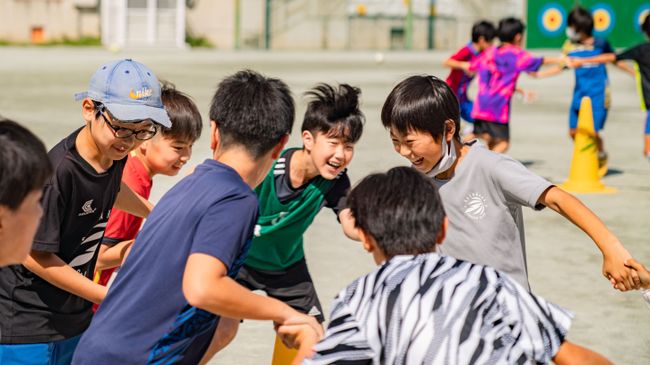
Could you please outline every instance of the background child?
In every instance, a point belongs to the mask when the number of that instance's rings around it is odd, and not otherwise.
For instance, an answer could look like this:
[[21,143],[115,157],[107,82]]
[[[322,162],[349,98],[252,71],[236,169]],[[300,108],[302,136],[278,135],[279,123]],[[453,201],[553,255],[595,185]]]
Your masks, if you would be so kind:
[[[368,175],[350,192],[348,203],[364,248],[380,266],[370,273],[354,281],[339,293],[332,306],[331,320],[325,338],[315,346],[313,358],[306,360],[304,364],[362,363],[387,364],[509,364],[548,363],[552,360],[557,364],[611,364],[598,354],[565,340],[573,316],[565,310],[528,292],[509,277],[494,269],[436,254],[436,245],[443,242],[447,223],[441,200],[433,183],[422,174],[406,167],[396,167],[385,173]],[[301,354],[311,348],[309,339],[302,335]],[[280,333],[296,334],[296,327],[286,326],[279,329]]]
[[489,148],[495,152],[504,153],[509,149],[510,134],[509,125],[511,110],[511,100],[516,88],[517,79],[522,72],[535,72],[544,64],[561,62],[560,58],[536,57],[521,48],[525,26],[520,20],[513,18],[507,18],[500,21],[497,30],[497,35],[501,42],[500,46],[488,48],[476,60],[462,64],[467,73],[476,73],[478,80],[478,92],[473,107],[471,115],[474,120],[474,134],[485,140]]
[[[322,83],[305,94],[313,99],[309,103],[301,126],[303,147],[285,150],[265,179],[256,189],[260,204],[260,214],[249,254],[237,278],[238,282],[249,289],[265,291],[270,297],[278,299],[300,312],[314,316],[321,324],[324,320],[322,308],[305,260],[303,244],[303,235],[323,206],[331,208],[338,217],[344,208],[344,199],[350,186],[346,170],[353,157],[355,144],[362,135],[364,116],[359,107],[359,89],[343,83],[336,88]],[[224,345],[225,339],[233,339],[239,321],[234,321],[234,325],[229,325],[231,333],[217,333],[214,339]],[[276,352],[282,351],[277,341]],[[214,346],[209,353],[220,350]]]
[[[196,106],[189,96],[175,89],[174,85],[164,82],[161,91],[161,99],[172,124],[171,128],[163,128],[151,139],[144,142],[130,154],[124,170],[122,181],[138,194],[148,200],[152,186],[152,177],[158,174],[176,176],[184,164],[190,159],[194,142],[200,137],[202,127],[201,116]],[[106,286],[113,274],[116,266],[121,264],[127,251],[138,233],[143,219],[127,213],[117,208],[113,208],[110,216],[100,250],[96,267],[99,284]]]
[[509,275],[523,286],[528,288],[525,239],[522,205],[538,210],[547,206],[562,215],[586,233],[595,243],[603,255],[603,273],[620,291],[638,288],[638,275],[623,265],[630,255],[614,234],[610,232],[600,219],[576,198],[525,168],[521,163],[507,156],[489,151],[475,141],[463,144],[460,140],[458,128],[460,122],[458,102],[448,85],[433,76],[412,76],[399,83],[388,96],[383,107],[381,117],[383,125],[388,129],[396,151],[411,162],[414,168],[428,175],[438,185],[450,223],[445,244],[441,249],[441,253],[460,259],[493,267]]
[[120,181],[128,153],[143,141],[156,135],[156,122],[166,127],[172,127],[160,99],[160,85],[152,71],[138,62],[127,59],[111,62],[99,68],[92,77],[87,92],[75,95],[82,100],[82,115],[86,124],[64,139],[48,152],[55,173],[45,184],[42,201],[44,214],[33,243],[31,254],[23,264],[0,269],[0,331],[0,349],[3,364],[23,363],[25,357],[39,364],[62,364],[69,363],[80,336],[88,326],[92,317],[92,303],[100,303],[106,294],[106,288],[92,281],[97,253],[111,209],[113,205],[139,216],[146,216],[151,205]]
[[45,147],[41,141],[27,129],[15,122],[4,118],[0,118],[0,267],[22,263],[27,258],[39,223],[43,212],[40,203],[43,187],[52,172],[52,167],[49,161]]
[[473,25],[471,33],[471,41],[460,49],[443,63],[451,69],[446,81],[459,99],[461,118],[468,123],[463,130],[463,136],[469,139],[473,139],[473,119],[471,115],[473,103],[469,98],[467,94],[470,82],[475,75],[466,73],[463,68],[463,62],[471,62],[481,54],[485,49],[490,47],[496,34],[496,30],[493,24],[485,20],[477,22]]
[[[197,364],[206,350],[221,316],[274,321],[278,324],[304,323],[319,334],[323,331],[313,318],[297,312],[278,300],[254,294],[234,281],[248,251],[258,214],[258,201],[252,189],[261,183],[288,140],[294,117],[294,104],[288,88],[282,81],[268,78],[251,71],[241,71],[223,80],[215,93],[210,110],[212,159],[207,160],[165,194],[150,215],[110,290],[105,302],[98,309],[90,327],[83,337],[73,360],[73,364],[166,363]],[[111,346],[106,345],[107,339],[111,339]]]
[[[620,66],[619,61],[632,60],[636,62],[639,71],[633,73],[641,86],[642,109],[648,111],[650,104],[650,42],[646,42],[625,50],[616,55],[613,53],[607,53],[597,56],[586,58],[571,58],[572,66],[576,68],[576,88],[577,86],[577,74],[583,65],[614,62]],[[643,152],[645,157],[650,159],[650,112],[647,112],[644,133],[644,145]],[[650,39],[650,16],[647,15],[641,27],[648,39]]]
[[[572,101],[569,112],[569,132],[571,139],[575,138],[581,99],[586,96],[591,98],[599,161],[601,167],[607,164],[607,154],[604,148],[601,132],[604,127],[610,104],[610,94],[608,77],[606,67],[600,64],[587,64],[583,67],[576,67],[574,63],[575,73],[575,83]],[[587,9],[577,6],[569,13],[567,21],[567,40],[563,46],[563,53],[572,58],[585,58],[605,54],[614,55],[614,50],[606,39],[593,37],[594,23],[593,17]],[[556,74],[567,67],[559,66],[537,73],[537,78]],[[627,72],[634,72],[622,63],[617,65]],[[606,170],[602,170],[602,174],[606,173]]]

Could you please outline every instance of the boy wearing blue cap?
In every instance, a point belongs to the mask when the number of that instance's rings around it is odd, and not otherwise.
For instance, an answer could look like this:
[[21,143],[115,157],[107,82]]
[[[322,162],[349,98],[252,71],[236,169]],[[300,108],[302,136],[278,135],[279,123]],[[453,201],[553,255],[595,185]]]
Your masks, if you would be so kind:
[[106,295],[107,288],[92,282],[99,244],[113,205],[138,216],[146,217],[152,206],[120,181],[128,153],[145,140],[153,138],[159,126],[172,127],[161,101],[159,81],[150,69],[130,59],[111,62],[99,68],[92,77],[88,91],[74,96],[82,102],[82,115],[86,124],[58,143],[48,154],[54,168],[54,175],[45,182],[42,201],[44,215],[33,242],[31,254],[23,264],[0,268],[0,364],[69,364],[81,334],[87,329],[92,316],[92,303],[100,303]]

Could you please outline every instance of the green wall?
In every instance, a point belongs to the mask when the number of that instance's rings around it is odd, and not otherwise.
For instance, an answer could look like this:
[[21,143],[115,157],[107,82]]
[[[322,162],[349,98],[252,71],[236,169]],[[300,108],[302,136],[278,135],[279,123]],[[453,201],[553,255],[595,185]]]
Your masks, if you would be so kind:
[[595,16],[595,35],[607,38],[614,48],[628,47],[647,40],[639,27],[639,18],[643,19],[644,15],[650,12],[650,1],[644,0],[584,0],[580,1],[570,0],[528,0],[526,42],[527,48],[560,48],[566,38],[565,31],[568,14],[575,4],[579,3],[583,7],[590,9]]

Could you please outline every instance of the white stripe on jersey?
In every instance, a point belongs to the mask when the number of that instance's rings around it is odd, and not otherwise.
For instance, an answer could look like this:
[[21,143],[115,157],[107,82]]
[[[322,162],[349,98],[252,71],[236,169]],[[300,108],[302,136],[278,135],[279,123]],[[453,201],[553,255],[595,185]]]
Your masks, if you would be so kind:
[[339,362],[367,364],[527,364],[531,362],[548,363],[557,352],[570,326],[572,315],[567,311],[532,294],[508,277],[490,268],[431,253],[415,256],[397,256],[371,273],[355,281],[338,295],[332,307],[331,320],[324,339],[316,345],[313,359],[305,360],[304,364],[329,364]]

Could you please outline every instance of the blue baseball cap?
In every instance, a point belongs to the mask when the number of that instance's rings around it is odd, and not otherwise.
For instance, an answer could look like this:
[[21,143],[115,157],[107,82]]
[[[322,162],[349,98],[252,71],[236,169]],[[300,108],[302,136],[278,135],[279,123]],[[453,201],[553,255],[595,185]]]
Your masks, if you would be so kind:
[[171,122],[164,108],[161,98],[161,90],[160,83],[152,71],[144,65],[131,59],[125,59],[111,62],[100,67],[91,78],[88,91],[75,94],[75,100],[79,101],[87,97],[104,104],[113,116],[119,120],[125,122],[148,119],[171,129]]

